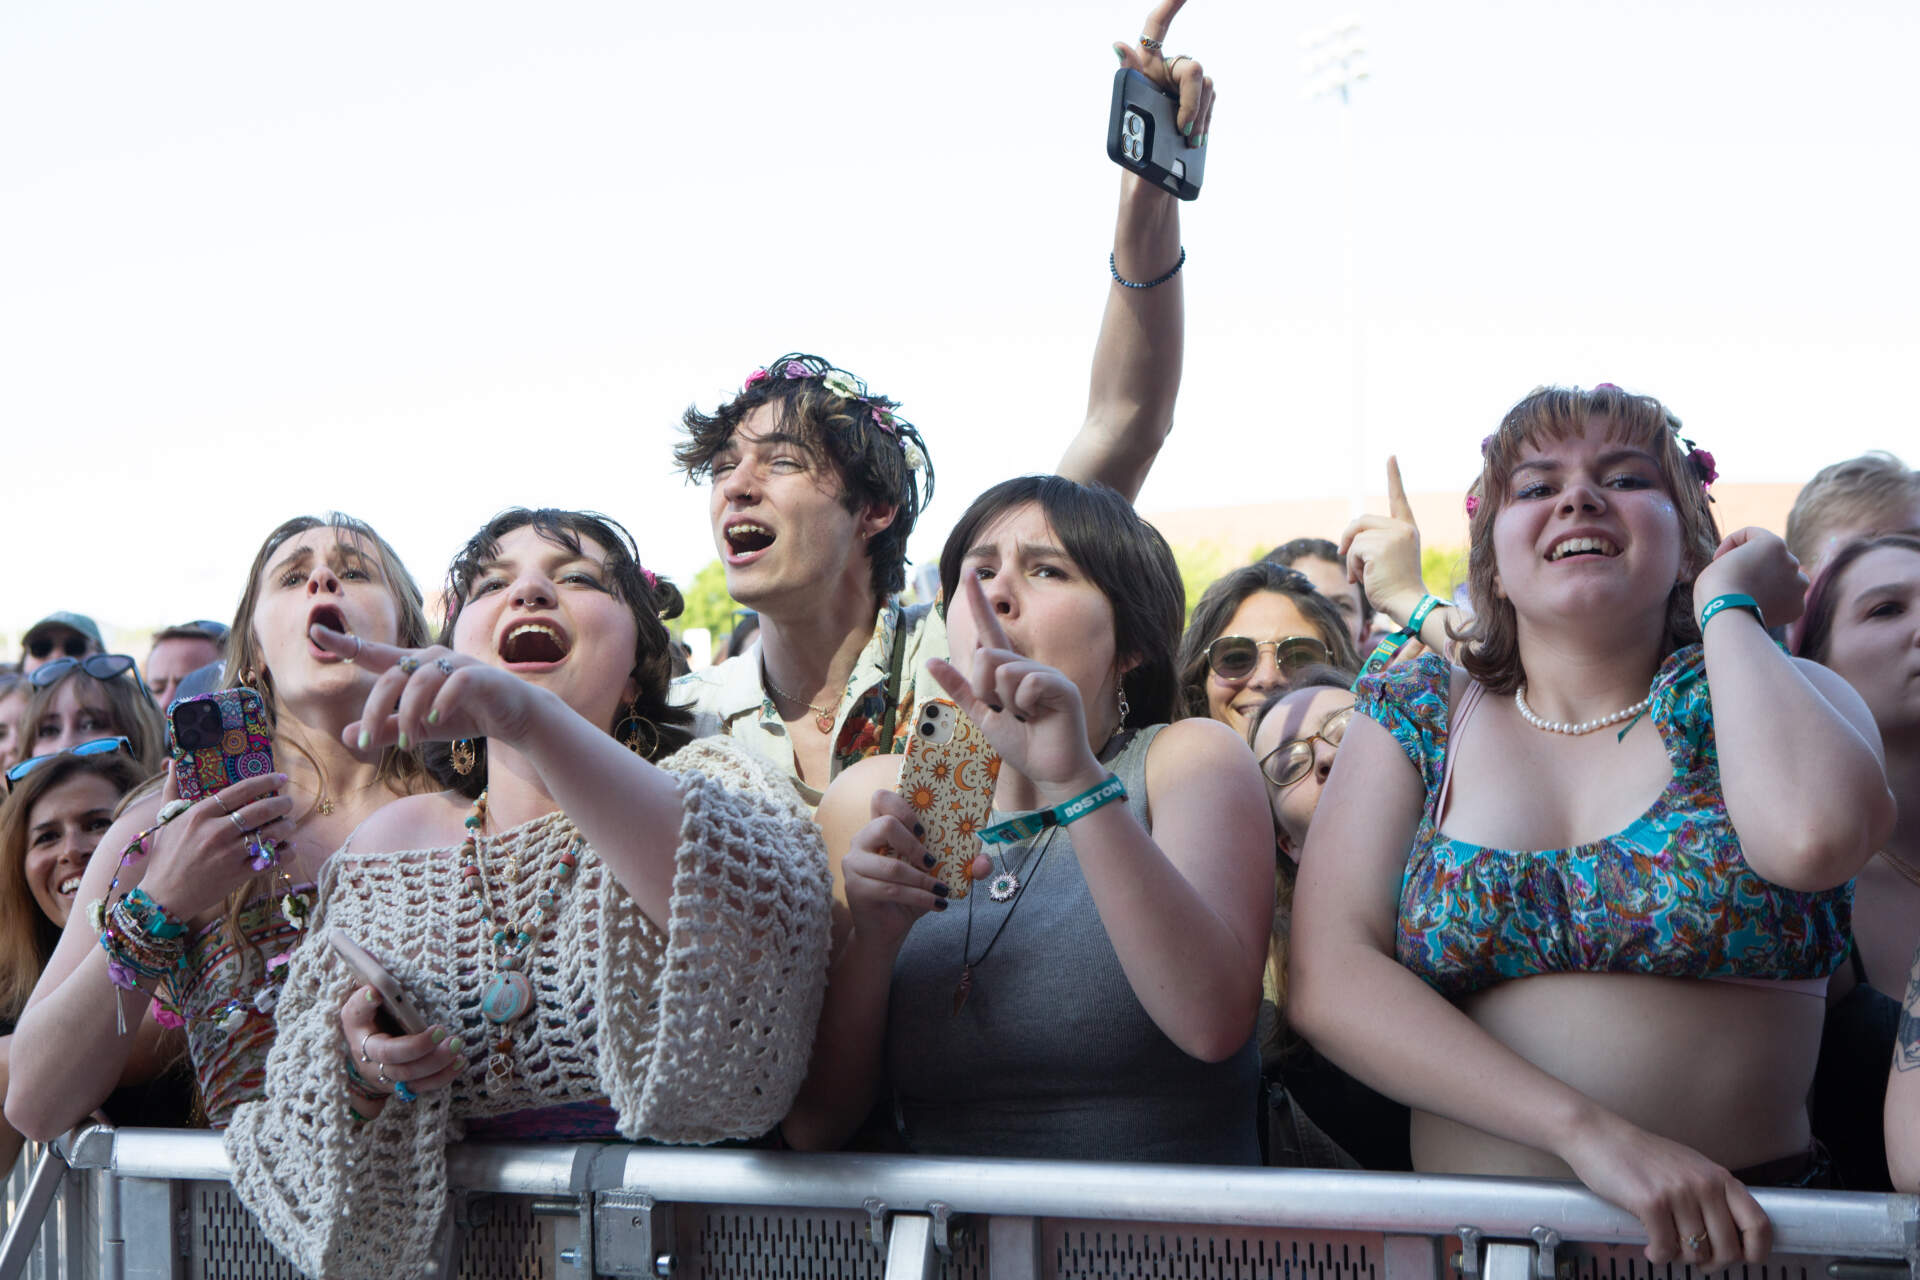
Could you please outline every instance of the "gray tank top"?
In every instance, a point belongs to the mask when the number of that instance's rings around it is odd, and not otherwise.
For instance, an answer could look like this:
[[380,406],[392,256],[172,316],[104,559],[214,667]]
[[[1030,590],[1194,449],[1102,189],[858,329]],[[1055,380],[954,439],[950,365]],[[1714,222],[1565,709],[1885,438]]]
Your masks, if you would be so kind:
[[[964,901],[916,921],[896,959],[891,990],[886,1050],[897,1127],[911,1150],[931,1154],[1258,1165],[1255,1122],[1259,1067],[1254,1039],[1224,1062],[1209,1064],[1185,1054],[1157,1028],[1132,991],[1082,876],[1069,826],[1012,847],[1001,858],[1025,883],[1013,903],[993,903],[982,881]],[[1137,820],[1147,826],[1146,757],[1159,725],[1137,732],[1108,764],[1128,788],[1127,806]],[[972,916],[973,985],[963,1008],[953,1011],[969,912]],[[984,961],[979,959],[1003,921],[1006,926]]]

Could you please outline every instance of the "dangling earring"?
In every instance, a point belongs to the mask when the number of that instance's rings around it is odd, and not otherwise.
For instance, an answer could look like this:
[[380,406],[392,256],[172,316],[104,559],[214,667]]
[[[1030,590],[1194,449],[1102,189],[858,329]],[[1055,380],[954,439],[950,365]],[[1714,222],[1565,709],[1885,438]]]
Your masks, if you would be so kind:
[[258,676],[252,667],[246,667],[241,674],[241,684],[248,688],[257,688]]
[[471,739],[459,739],[450,744],[449,761],[458,774],[464,777],[470,774],[477,765],[477,752]]
[[[616,736],[620,736],[618,732],[619,728],[628,728],[621,740],[630,751],[641,758],[650,760],[660,744],[660,737],[656,726],[649,720],[636,714],[630,714],[616,729]],[[647,741],[642,746],[641,731],[644,727]]]
[[1124,689],[1124,685],[1122,684],[1117,687],[1117,698],[1119,714],[1119,727],[1124,727],[1130,714],[1130,707]]

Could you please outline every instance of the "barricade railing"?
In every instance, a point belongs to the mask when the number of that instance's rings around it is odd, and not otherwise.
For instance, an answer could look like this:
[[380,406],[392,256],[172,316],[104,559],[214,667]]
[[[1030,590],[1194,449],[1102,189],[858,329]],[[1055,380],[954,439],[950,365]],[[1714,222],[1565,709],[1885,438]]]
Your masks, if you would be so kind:
[[[1173,1276],[1213,1280],[1689,1280],[1693,1267],[1647,1265],[1638,1221],[1573,1184],[1492,1178],[1290,1170],[641,1147],[619,1144],[455,1146],[448,1155],[452,1197],[439,1273],[468,1280],[611,1277],[897,1280],[1079,1280]],[[0,1280],[16,1280],[37,1259],[41,1275],[170,1280],[204,1277],[293,1277],[226,1185],[231,1169],[216,1133],[95,1128],[71,1134],[52,1157],[70,1166],[56,1199],[84,1202],[63,1220],[95,1223],[91,1240],[31,1227],[35,1259],[7,1252]],[[1732,1269],[1735,1280],[1920,1280],[1920,1197],[1757,1189],[1774,1227],[1774,1254],[1764,1263]]]

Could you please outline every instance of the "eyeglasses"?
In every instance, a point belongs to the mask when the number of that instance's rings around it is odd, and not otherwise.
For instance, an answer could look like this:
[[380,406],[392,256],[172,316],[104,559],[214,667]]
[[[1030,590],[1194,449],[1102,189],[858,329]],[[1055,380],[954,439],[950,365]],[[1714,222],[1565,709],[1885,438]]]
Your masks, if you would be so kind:
[[11,793],[16,784],[41,766],[64,755],[87,757],[122,752],[132,756],[131,740],[123,736],[96,739],[78,744],[64,751],[35,756],[19,762],[6,771],[5,778],[7,791]]
[[1213,674],[1224,680],[1237,681],[1250,677],[1258,666],[1260,649],[1273,647],[1276,665],[1284,676],[1310,665],[1329,663],[1328,647],[1318,638],[1303,636],[1288,636],[1277,640],[1257,641],[1245,636],[1221,636],[1211,643],[1205,651],[1207,665]]
[[1322,741],[1337,752],[1354,712],[1351,706],[1334,713],[1326,719],[1316,733],[1284,743],[1261,758],[1260,767],[1267,780],[1277,788],[1284,789],[1302,780],[1313,771],[1315,760],[1314,741]]
[[28,652],[36,659],[45,659],[58,647],[70,658],[77,658],[87,653],[90,643],[86,636],[68,630],[57,642],[53,636],[43,634],[32,639],[27,646]]
[[34,670],[28,677],[33,689],[44,689],[64,678],[77,667],[85,674],[101,682],[109,681],[134,669],[135,661],[131,656],[123,654],[96,654],[84,657],[65,657],[46,664]]

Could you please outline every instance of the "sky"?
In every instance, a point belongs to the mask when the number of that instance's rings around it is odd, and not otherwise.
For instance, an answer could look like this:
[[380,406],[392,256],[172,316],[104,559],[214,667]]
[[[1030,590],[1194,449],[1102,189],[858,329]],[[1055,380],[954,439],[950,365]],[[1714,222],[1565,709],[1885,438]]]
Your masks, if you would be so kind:
[[[683,582],[713,557],[704,493],[672,472],[679,413],[726,399],[752,369],[791,349],[821,353],[899,401],[928,438],[940,483],[910,550],[928,560],[971,496],[1009,474],[1051,468],[1082,418],[1120,175],[1103,151],[1116,41],[1136,37],[1144,7],[1068,0],[942,6],[863,0],[828,5],[432,2],[293,5],[14,1],[0,8],[0,431],[4,436],[0,634],[64,607],[126,629],[231,613],[258,541],[288,515],[339,508],[374,522],[428,584],[487,515],[514,504],[598,508],[630,526],[649,565]],[[1190,0],[1166,46],[1200,58],[1219,90],[1203,196],[1182,209],[1189,352],[1175,431],[1140,500],[1146,512],[1348,491],[1398,453],[1411,490],[1465,488],[1481,437],[1535,384],[1613,381],[1666,399],[1732,482],[1802,480],[1823,463],[1879,446],[1920,461],[1920,418],[1905,388],[1920,367],[1920,252],[1916,247],[1919,7],[1904,0],[1581,2]],[[1357,20],[1370,74],[1346,105],[1303,97],[1302,33]],[[1348,240],[1358,341],[1346,323]]]

